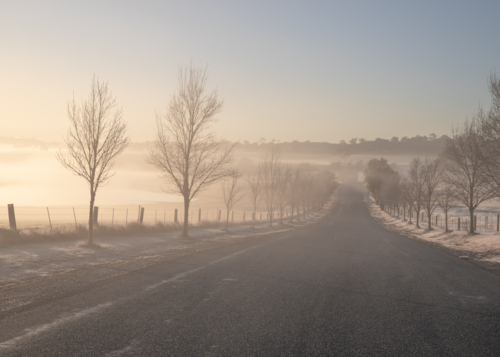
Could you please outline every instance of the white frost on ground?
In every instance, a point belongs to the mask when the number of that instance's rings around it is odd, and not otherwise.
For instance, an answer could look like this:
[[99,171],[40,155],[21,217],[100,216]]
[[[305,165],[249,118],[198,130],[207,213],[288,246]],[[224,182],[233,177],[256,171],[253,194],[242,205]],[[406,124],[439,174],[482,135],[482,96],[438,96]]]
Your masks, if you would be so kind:
[[178,231],[172,231],[143,235],[116,237],[101,237],[98,242],[100,247],[96,248],[87,248],[81,242],[69,241],[29,244],[0,248],[0,283],[5,283],[16,280],[39,276],[45,276],[56,272],[72,270],[79,267],[135,258],[153,257],[166,251],[184,248],[205,242],[212,242],[280,232],[305,226],[316,221],[326,214],[331,208],[334,203],[330,203],[318,212],[298,221],[291,222],[287,220],[285,224],[280,224],[276,222],[272,228],[266,223],[257,224],[255,229],[250,228],[249,223],[230,226],[228,232],[223,231],[219,228],[190,228],[190,238],[181,238]]
[[467,235],[465,231],[457,231],[449,233],[445,233],[443,229],[433,226],[433,230],[430,231],[425,228],[427,223],[421,224],[422,228],[417,228],[414,223],[410,224],[401,218],[395,217],[386,212],[382,211],[379,207],[372,199],[368,199],[368,205],[372,216],[386,227],[391,230],[414,239],[419,239],[452,249],[473,253],[473,258],[492,263],[500,263],[500,234],[496,232],[481,232],[472,236]]

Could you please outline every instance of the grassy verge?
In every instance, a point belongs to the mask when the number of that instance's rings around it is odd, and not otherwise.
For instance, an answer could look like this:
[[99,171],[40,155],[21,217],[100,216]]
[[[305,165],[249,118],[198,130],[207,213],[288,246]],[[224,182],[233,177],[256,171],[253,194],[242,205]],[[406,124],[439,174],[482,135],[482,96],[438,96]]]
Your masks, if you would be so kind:
[[[15,245],[50,242],[71,241],[86,241],[88,234],[88,227],[79,224],[77,228],[73,227],[59,227],[52,230],[48,229],[33,228],[23,229],[15,231],[10,229],[0,228],[0,246],[6,247]],[[97,240],[100,238],[121,237],[142,234],[152,234],[156,233],[180,231],[182,228],[182,224],[170,223],[165,224],[161,223],[154,225],[146,225],[136,222],[125,225],[116,225],[112,226],[106,225],[100,225],[94,229],[94,233]],[[225,226],[225,222],[213,221],[202,221],[202,222],[190,225],[190,229],[197,228],[218,228],[223,229]],[[228,227],[235,226],[252,226],[252,221],[244,222],[230,222]]]

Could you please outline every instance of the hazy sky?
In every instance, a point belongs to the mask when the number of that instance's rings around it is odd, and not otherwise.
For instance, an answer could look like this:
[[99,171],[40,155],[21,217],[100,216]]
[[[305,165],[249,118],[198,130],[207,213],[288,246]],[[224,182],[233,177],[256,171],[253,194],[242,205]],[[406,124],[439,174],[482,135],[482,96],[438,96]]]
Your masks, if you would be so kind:
[[87,96],[93,74],[107,82],[123,108],[133,141],[152,140],[154,133],[155,111],[163,110],[176,87],[178,65],[192,61],[202,65],[208,64],[210,73],[209,88],[217,88],[226,105],[214,129],[227,139],[256,141],[261,137],[283,141],[301,140],[337,142],[355,137],[367,139],[449,133],[452,124],[462,121],[481,103],[488,107],[487,78],[491,70],[500,69],[500,1],[254,1],[44,1],[0,0],[0,136],[22,136],[59,141],[67,130],[66,103],[74,95],[78,99]]

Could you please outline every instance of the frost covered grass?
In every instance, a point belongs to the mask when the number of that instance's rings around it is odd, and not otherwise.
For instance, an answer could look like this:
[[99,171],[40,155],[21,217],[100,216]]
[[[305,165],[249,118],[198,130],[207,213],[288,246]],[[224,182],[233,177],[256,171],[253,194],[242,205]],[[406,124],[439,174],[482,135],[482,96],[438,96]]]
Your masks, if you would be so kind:
[[381,210],[378,205],[369,199],[368,205],[371,215],[385,227],[390,230],[414,239],[418,239],[461,252],[461,258],[470,258],[491,263],[500,263],[500,233],[495,231],[491,232],[479,232],[473,235],[469,235],[464,231],[451,231],[447,233],[441,228],[435,227],[431,230],[427,230],[427,222],[421,228],[417,228],[414,222],[411,224],[400,217],[395,217],[386,212]]
[[[0,247],[37,243],[72,241],[85,241],[88,235],[88,228],[82,224],[75,227],[57,227],[52,230],[45,228],[28,228],[15,231],[10,229],[0,228]],[[154,225],[147,225],[136,222],[125,225],[99,225],[94,229],[94,233],[97,239],[104,238],[134,236],[140,234],[150,234],[166,232],[174,232],[182,230],[182,223],[158,223]],[[225,222],[221,221],[201,221],[200,223],[190,224],[190,228],[220,228],[225,226]],[[248,221],[244,222],[230,222],[228,227],[243,226],[251,226],[253,222]]]

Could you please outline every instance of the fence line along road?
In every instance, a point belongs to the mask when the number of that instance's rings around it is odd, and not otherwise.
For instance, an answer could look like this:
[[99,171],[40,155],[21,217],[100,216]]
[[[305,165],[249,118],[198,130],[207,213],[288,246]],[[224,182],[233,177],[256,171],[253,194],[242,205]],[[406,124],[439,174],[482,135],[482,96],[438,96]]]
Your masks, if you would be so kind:
[[[475,231],[493,232],[500,230],[500,214],[494,214],[479,215],[474,215],[473,222]],[[454,216],[448,215],[448,228],[452,230],[462,231],[467,231],[470,227],[470,217],[462,215],[458,216]],[[445,214],[436,214],[431,216],[431,226],[438,227],[444,229],[445,227]],[[402,210],[392,210],[388,208],[383,210],[391,215],[391,216],[402,219],[406,216],[406,220],[410,220],[410,216],[406,211],[406,215],[404,215]],[[420,223],[428,223],[426,214],[422,213],[421,212]],[[415,212],[411,212],[411,220],[416,221],[416,216]]]
[[[0,228],[23,229],[33,229],[76,228],[80,225],[88,225],[89,211],[88,207],[39,207],[15,206],[10,204],[6,207],[0,208]],[[95,206],[94,216],[97,220],[97,225],[116,226],[125,226],[134,222],[150,225],[176,223],[182,224],[184,220],[184,213],[182,209],[163,208],[157,205],[153,206],[135,206],[120,207],[120,208]],[[225,222],[227,211],[222,209],[210,209],[192,208],[189,213],[191,223],[195,224],[204,221],[218,221]],[[253,222],[253,212],[232,210],[229,216],[229,222]],[[257,211],[255,221],[269,221],[268,212]],[[273,220],[279,219],[279,212],[274,211]],[[290,217],[290,210],[283,213],[284,218]]]

